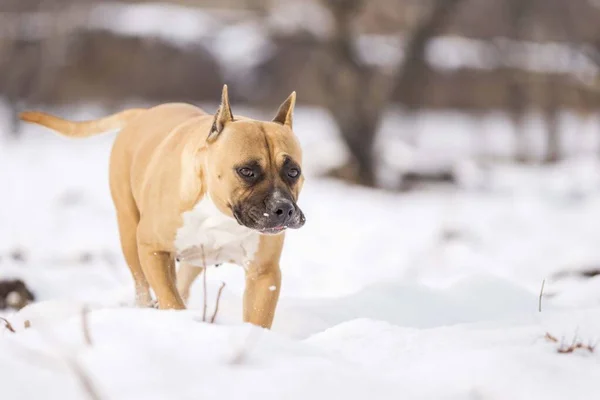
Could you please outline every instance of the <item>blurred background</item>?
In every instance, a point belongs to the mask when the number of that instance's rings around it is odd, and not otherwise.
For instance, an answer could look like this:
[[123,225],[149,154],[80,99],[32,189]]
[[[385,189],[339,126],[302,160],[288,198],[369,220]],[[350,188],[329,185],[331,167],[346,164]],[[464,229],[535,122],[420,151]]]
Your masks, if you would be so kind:
[[[214,102],[223,82],[230,83],[233,103],[273,110],[293,89],[299,92],[299,105],[324,109],[339,134],[350,159],[329,173],[368,186],[381,186],[376,171],[385,160],[376,146],[386,111],[394,107],[404,112],[407,119],[422,110],[461,113],[475,122],[498,110],[508,117],[514,136],[507,158],[516,162],[558,162],[574,150],[582,151],[581,137],[573,138],[576,150],[562,142],[566,127],[561,122],[561,113],[570,112],[583,122],[593,117],[599,90],[597,74],[600,57],[600,4],[594,0],[384,0],[373,2],[361,0],[266,0],[113,2],[86,0],[3,0],[1,5],[0,58],[0,93],[8,104],[14,125],[10,132],[20,134],[16,114],[24,107],[94,103],[113,111],[132,101],[155,103],[173,101]],[[499,156],[500,149],[488,148],[485,135],[475,125],[471,130],[472,150],[479,157]],[[403,135],[409,150],[421,141],[415,125],[391,134]],[[540,115],[539,132],[531,132],[527,117],[532,112]],[[435,135],[448,135],[442,128]],[[445,173],[437,177],[451,179]]]
[[[600,0],[193,0],[108,2],[89,0],[0,0],[1,183],[4,191],[0,216],[0,275],[22,277],[43,297],[80,296],[116,286],[103,271],[107,264],[127,286],[129,279],[120,255],[105,174],[112,136],[71,143],[18,121],[17,112],[32,108],[51,111],[73,119],[95,118],[131,106],[148,106],[171,101],[192,102],[214,113],[223,83],[228,83],[234,113],[260,118],[272,118],[278,105],[295,89],[298,94],[295,129],[306,151],[307,190],[303,194],[308,222],[305,229],[291,233],[284,260],[288,265],[291,296],[345,295],[386,279],[424,283],[452,280],[473,273],[491,273],[537,291],[543,278],[572,276],[576,281],[572,292],[564,292],[558,282],[546,288],[549,296],[562,294],[566,302],[600,302],[599,228],[594,217],[600,217],[600,123],[597,110],[600,99]],[[78,291],[62,289],[73,282],[88,282]],[[92,275],[80,265],[94,264]]]

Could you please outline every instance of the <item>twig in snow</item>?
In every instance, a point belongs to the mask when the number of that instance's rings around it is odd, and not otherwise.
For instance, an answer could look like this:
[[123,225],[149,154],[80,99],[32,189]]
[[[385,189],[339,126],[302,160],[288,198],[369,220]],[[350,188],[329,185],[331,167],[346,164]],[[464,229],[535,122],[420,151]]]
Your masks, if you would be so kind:
[[84,370],[80,364],[74,359],[70,358],[65,355],[64,358],[65,361],[71,370],[77,378],[90,399],[93,400],[102,400],[98,393],[90,377]]
[[230,364],[241,364],[247,355],[250,349],[252,344],[256,341],[259,334],[262,331],[253,327],[251,327],[250,331],[246,337],[246,338],[242,345],[234,354],[231,360],[230,359]]
[[542,299],[545,282],[545,278],[542,282],[541,288],[539,296],[538,307],[538,312],[541,312],[542,310]]
[[595,345],[589,344],[586,345],[581,342],[577,342],[567,347],[561,347],[557,349],[557,352],[563,354],[573,353],[575,350],[580,349],[586,350],[590,352],[591,353],[593,353],[595,349]]
[[[11,349],[21,351],[24,356],[39,362],[46,367],[51,368],[53,364],[56,365],[56,361],[64,362],[69,369],[75,376],[90,400],[102,400],[90,376],[78,362],[76,359],[61,351],[59,354],[51,355],[39,350],[30,348],[22,345],[18,343],[14,343]],[[61,350],[59,344],[54,340],[57,350]],[[49,336],[48,331],[45,335]]]
[[210,323],[214,323],[215,320],[218,312],[219,307],[219,303],[222,292],[225,286],[225,282],[222,282],[222,283],[218,291],[216,301],[215,308],[213,314],[211,318]]
[[545,338],[550,341],[553,342],[558,342],[558,339],[549,333],[548,332],[545,334]]
[[207,268],[205,254],[204,247],[205,246],[201,245],[202,255],[202,259],[204,271],[203,272],[203,312],[202,321],[204,322],[206,321],[207,303],[207,282],[206,278],[207,272]]
[[207,271],[205,268],[203,275],[203,310],[202,321],[204,322],[206,321],[207,305],[207,283],[206,279]]
[[[83,367],[76,359],[65,352],[59,352],[58,357],[62,360],[75,376],[89,399],[94,400],[101,400],[101,397],[90,376]],[[61,350],[57,342],[56,346]],[[50,332],[46,332],[47,335]]]
[[6,318],[0,317],[0,320],[3,321],[6,329],[13,333],[17,333],[16,332],[12,325]]
[[82,310],[82,327],[83,335],[85,343],[89,346],[92,346],[92,341],[89,326],[88,320],[88,316],[89,310],[87,306],[84,306]]
[[[573,338],[573,339],[570,345],[565,345],[564,338],[560,342],[560,344],[556,351],[561,354],[568,354],[573,352],[578,349],[586,350],[592,353],[595,351],[596,343],[592,344],[591,341],[587,344],[585,344],[577,339],[577,333]],[[554,343],[558,343],[560,341],[556,337],[547,332],[544,337],[548,340]]]

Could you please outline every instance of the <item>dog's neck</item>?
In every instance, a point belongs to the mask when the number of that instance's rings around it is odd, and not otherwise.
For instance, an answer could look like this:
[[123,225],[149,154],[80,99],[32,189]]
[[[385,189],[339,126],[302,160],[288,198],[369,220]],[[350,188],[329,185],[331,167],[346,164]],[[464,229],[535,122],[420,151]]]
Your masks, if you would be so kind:
[[207,192],[192,210],[182,213],[183,224],[177,232],[174,244],[178,253],[183,260],[198,267],[209,266],[226,262],[240,265],[244,265],[251,261],[258,248],[260,237],[259,233],[239,224],[234,218],[224,214],[219,210]]

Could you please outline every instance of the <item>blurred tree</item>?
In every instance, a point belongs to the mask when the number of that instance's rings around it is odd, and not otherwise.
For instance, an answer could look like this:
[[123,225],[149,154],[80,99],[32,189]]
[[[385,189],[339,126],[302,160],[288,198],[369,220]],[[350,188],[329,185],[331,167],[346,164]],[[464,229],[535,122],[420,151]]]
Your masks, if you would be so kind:
[[365,65],[360,59],[354,46],[353,20],[363,6],[363,0],[323,0],[331,12],[334,20],[334,33],[323,49],[321,75],[326,105],[336,122],[352,156],[354,165],[351,179],[363,185],[376,186],[375,177],[373,151],[374,140],[380,118],[387,99],[386,89],[381,84],[382,76],[377,68]]
[[[542,161],[549,164],[558,162],[562,157],[560,121],[560,95],[558,86],[556,81],[549,76],[544,76],[543,88],[542,113],[546,128],[546,151]],[[568,44],[568,37],[574,34],[569,7],[565,7],[565,3],[560,0],[548,0],[545,5],[547,9],[547,25],[553,27],[552,31],[564,42]],[[540,29],[538,29],[537,38],[543,40],[543,35],[539,33]],[[572,57],[567,61],[571,63]]]
[[413,32],[410,33],[410,39],[407,44],[404,57],[404,61],[399,72],[396,83],[400,98],[403,105],[412,111],[422,106],[423,88],[427,81],[427,76],[430,71],[430,68],[427,62],[425,53],[428,42],[435,36],[441,33],[450,18],[458,6],[463,0],[435,0],[427,17],[417,24]]
[[426,46],[431,38],[440,33],[456,8],[462,0],[434,0],[427,16],[417,23],[415,29],[410,35],[402,65],[387,71],[366,64],[360,58],[354,46],[356,42],[352,23],[363,7],[365,0],[322,0],[333,16],[334,24],[334,33],[324,47],[323,62],[321,72],[327,107],[338,125],[344,140],[353,158],[352,163],[332,173],[366,186],[376,186],[374,147],[376,133],[385,108],[394,92],[399,91],[402,95],[401,102],[412,110],[421,105],[421,96],[429,69],[425,57]]
[[[3,26],[4,34],[0,35],[2,42],[0,66],[0,92],[4,93],[11,109],[11,134],[18,135],[20,126],[18,114],[23,104],[39,102],[43,97],[52,91],[57,82],[57,76],[60,70],[67,62],[69,39],[70,34],[81,25],[86,16],[86,2],[81,2],[80,7],[75,13],[64,7],[70,5],[74,0],[47,0],[23,5],[23,9],[17,8],[3,16],[5,20]],[[32,7],[37,12],[44,18],[32,19]],[[36,38],[36,29],[40,29],[45,33],[41,38]]]
[[[107,27],[94,11],[90,20],[80,10],[102,4],[101,0],[6,0],[0,3],[0,92],[14,108],[13,116],[24,103],[44,106],[92,101],[117,108],[130,97],[148,102],[179,101],[212,101],[222,81],[234,79],[238,99],[254,106],[272,107],[293,89],[300,89],[303,104],[327,108],[338,126],[352,159],[332,174],[367,186],[376,186],[377,155],[373,144],[387,104],[394,103],[405,107],[407,120],[421,110],[448,110],[481,115],[498,110],[507,111],[515,126],[513,155],[519,161],[531,161],[533,154],[525,119],[526,112],[540,110],[547,134],[544,160],[551,163],[563,157],[558,114],[567,108],[585,118],[596,110],[600,84],[591,84],[598,74],[581,62],[583,52],[600,67],[600,32],[597,21],[600,16],[599,3],[585,0],[471,0],[463,6],[460,0],[228,0],[160,0],[194,8],[201,13],[217,12],[218,27],[198,36],[198,43],[182,45],[160,35],[124,34],[114,30],[107,12]],[[228,73],[228,43],[235,43],[234,50],[247,50],[243,32],[248,32],[256,44],[257,61]],[[112,4],[106,7],[119,16],[126,4]],[[564,48],[571,47],[572,65],[566,67]],[[403,51],[397,48],[392,35],[402,36]],[[427,48],[432,38],[441,38],[428,52]],[[148,0],[123,0],[144,3]],[[373,42],[374,49],[363,46]]]
[[559,109],[559,95],[556,83],[551,79],[547,79],[545,86],[544,95],[545,101],[543,107],[543,114],[545,122],[547,139],[546,144],[546,153],[543,161],[546,163],[555,163],[561,159],[561,151]]
[[[515,157],[518,162],[526,162],[530,160],[530,152],[527,133],[524,128],[525,122],[525,114],[527,110],[528,103],[527,94],[527,82],[522,80],[527,78],[513,69],[511,64],[517,64],[523,61],[524,54],[515,54],[515,52],[510,50],[503,55],[509,64],[505,69],[506,73],[507,108],[515,129]],[[526,30],[531,20],[531,15],[533,7],[533,0],[506,0],[506,5],[508,9],[508,26],[512,37],[516,40],[523,40],[526,36]]]

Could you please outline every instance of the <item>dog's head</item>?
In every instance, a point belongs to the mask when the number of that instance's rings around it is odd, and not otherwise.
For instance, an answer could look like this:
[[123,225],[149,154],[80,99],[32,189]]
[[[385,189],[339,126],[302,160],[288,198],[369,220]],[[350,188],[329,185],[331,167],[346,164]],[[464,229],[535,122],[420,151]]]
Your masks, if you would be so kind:
[[210,196],[220,210],[235,218],[240,224],[264,234],[279,234],[287,228],[297,229],[305,224],[305,216],[296,203],[304,181],[302,170],[302,152],[298,141],[292,130],[292,120],[296,95],[294,91],[283,103],[272,121],[261,121],[238,117],[233,115],[230,107],[226,84],[223,91],[220,105],[207,138],[206,156],[204,160],[204,171]]

